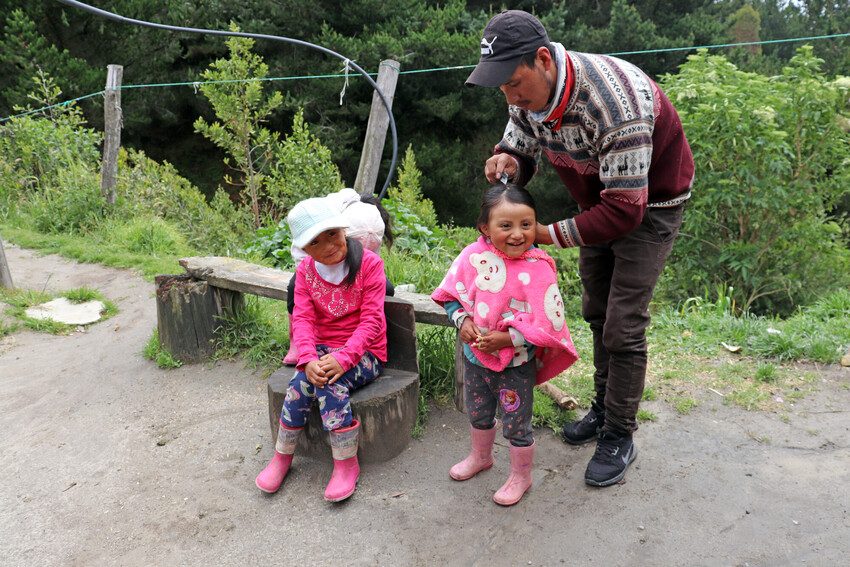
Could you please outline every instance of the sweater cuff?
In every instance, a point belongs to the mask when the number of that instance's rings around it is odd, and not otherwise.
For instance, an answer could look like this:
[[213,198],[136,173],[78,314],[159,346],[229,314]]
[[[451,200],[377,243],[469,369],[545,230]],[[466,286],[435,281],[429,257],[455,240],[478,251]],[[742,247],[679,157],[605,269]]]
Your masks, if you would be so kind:
[[565,219],[557,222],[548,226],[549,233],[552,240],[555,245],[560,248],[566,248],[580,246],[583,244],[581,239],[574,219]]
[[462,325],[464,320],[469,316],[467,312],[462,308],[455,310],[452,316],[452,320],[455,326],[460,329]]

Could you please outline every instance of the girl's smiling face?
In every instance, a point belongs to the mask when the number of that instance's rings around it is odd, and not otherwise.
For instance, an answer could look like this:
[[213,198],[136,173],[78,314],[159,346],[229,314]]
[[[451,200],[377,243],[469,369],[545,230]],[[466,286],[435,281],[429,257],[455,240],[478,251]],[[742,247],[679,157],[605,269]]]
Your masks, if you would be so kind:
[[487,224],[479,227],[482,233],[489,238],[494,247],[510,258],[515,258],[520,256],[534,244],[536,232],[536,215],[534,209],[524,204],[510,202],[506,199],[502,199],[499,203],[490,210],[489,218]]
[[347,246],[344,229],[338,228],[332,228],[321,233],[302,249],[317,262],[326,265],[333,265],[337,264],[345,259],[347,252]]

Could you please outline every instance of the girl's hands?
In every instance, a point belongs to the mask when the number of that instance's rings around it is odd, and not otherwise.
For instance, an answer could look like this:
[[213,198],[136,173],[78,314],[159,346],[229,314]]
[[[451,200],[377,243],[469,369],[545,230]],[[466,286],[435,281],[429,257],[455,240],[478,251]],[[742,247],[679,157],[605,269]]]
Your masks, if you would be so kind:
[[327,380],[325,373],[320,364],[320,360],[312,360],[305,365],[305,373],[307,378],[310,383],[319,388],[321,388],[326,384]]
[[309,382],[319,388],[335,383],[344,373],[343,369],[337,360],[329,354],[326,354],[317,360],[310,361],[305,367],[305,373]]
[[477,341],[471,344],[478,349],[489,354],[493,354],[501,349],[509,346],[513,346],[509,333],[504,331],[493,331],[485,335],[479,335]]
[[320,367],[324,373],[328,386],[334,383],[345,373],[339,362],[329,353],[322,356],[318,361]]
[[479,330],[470,317],[466,317],[463,321],[460,328],[460,337],[463,342],[470,344],[474,344],[481,335]]

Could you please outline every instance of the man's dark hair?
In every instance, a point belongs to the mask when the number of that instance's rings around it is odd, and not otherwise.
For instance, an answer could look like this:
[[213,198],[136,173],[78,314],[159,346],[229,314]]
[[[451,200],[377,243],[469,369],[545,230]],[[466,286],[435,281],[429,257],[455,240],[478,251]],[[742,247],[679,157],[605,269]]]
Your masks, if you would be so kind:
[[[537,50],[524,54],[521,59],[520,63],[530,68],[533,68],[537,53]],[[542,46],[547,48],[553,61],[555,60],[555,56],[554,49],[551,43],[548,43]]]

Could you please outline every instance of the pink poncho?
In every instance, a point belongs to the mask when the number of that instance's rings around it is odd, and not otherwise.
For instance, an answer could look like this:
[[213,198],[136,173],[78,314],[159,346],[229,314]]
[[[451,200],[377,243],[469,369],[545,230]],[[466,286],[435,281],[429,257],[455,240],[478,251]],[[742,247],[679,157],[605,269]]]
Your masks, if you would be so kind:
[[[564,317],[563,302],[558,289],[556,268],[553,259],[539,248],[531,248],[518,258],[510,258],[493,246],[483,236],[463,250],[453,263],[439,287],[430,295],[440,306],[456,299],[481,330],[506,331],[510,326],[521,332],[527,342],[536,346],[537,384],[543,383],[572,365],[578,358]],[[493,354],[486,353],[471,346],[473,354],[487,368],[497,371],[503,370],[514,357],[514,347],[506,347]]]

